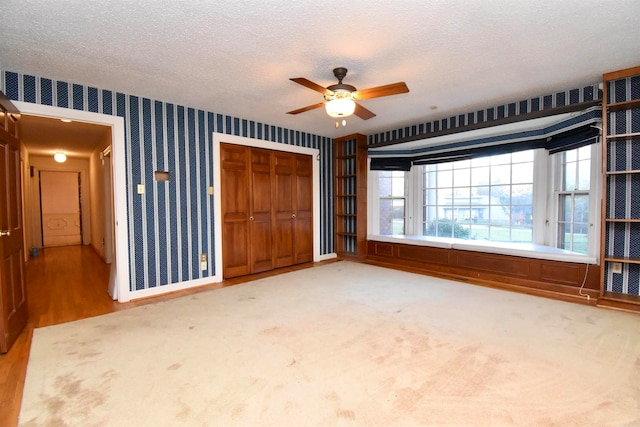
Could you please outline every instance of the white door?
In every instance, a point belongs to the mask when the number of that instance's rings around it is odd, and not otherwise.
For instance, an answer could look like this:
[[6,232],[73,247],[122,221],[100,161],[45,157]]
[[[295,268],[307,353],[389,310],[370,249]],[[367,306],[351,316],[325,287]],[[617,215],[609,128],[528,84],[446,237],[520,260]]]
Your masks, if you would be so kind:
[[82,243],[81,233],[82,229],[80,210],[80,195],[79,172],[40,171],[40,186],[42,221],[43,247],[78,245]]

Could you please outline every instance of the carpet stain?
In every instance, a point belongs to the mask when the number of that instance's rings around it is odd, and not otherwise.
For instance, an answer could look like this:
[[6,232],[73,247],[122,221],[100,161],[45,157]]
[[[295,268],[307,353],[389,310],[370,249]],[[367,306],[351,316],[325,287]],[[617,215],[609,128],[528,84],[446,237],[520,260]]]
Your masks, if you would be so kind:
[[186,420],[190,418],[193,411],[190,405],[187,404],[181,401],[177,403],[180,405],[180,411],[176,414],[175,418],[178,420]]
[[355,412],[351,410],[345,409],[338,409],[336,412],[336,417],[351,420],[355,420],[356,418]]
[[334,391],[332,391],[332,392],[324,394],[323,397],[325,400],[332,401],[339,401],[340,399],[338,394]]
[[233,420],[237,420],[242,416],[246,409],[246,405],[242,404],[234,407],[231,412],[231,416]]
[[395,397],[394,406],[397,410],[404,411],[409,411],[415,407],[415,406],[422,397],[422,394],[415,390],[409,387],[397,390]]
[[166,368],[168,370],[174,371],[178,369],[183,365],[181,363],[175,363]]
[[261,331],[260,330],[260,334],[265,335],[275,335],[281,333],[281,328],[277,326],[273,326],[275,327],[268,328]]

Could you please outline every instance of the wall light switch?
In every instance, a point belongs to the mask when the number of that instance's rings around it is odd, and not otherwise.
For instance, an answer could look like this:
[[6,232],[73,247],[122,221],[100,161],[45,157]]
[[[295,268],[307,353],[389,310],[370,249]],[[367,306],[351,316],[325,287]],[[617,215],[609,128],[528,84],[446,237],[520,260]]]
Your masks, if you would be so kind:
[[213,186],[209,186],[208,185],[207,190],[208,195],[212,195],[214,194],[214,190]]
[[137,187],[137,193],[140,194],[144,194],[145,190],[145,188],[143,184],[138,184]]
[[207,268],[207,255],[208,254],[204,253],[202,254],[201,255],[200,262],[200,266],[201,270],[206,270]]

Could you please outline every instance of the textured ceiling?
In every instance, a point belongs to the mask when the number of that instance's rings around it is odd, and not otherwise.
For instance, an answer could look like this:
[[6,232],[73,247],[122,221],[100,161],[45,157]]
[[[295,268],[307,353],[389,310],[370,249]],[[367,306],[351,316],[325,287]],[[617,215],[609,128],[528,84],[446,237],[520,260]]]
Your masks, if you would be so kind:
[[[640,2],[636,0],[540,0],[326,1],[297,0],[278,1],[200,0],[181,1],[121,0],[98,1],[4,0],[0,22],[0,69],[86,84],[331,137],[357,132],[368,134],[446,117],[475,109],[523,99],[600,81],[602,73],[640,64]],[[322,95],[289,81],[289,77],[305,77],[323,86],[336,83],[331,70],[338,65],[350,69],[345,82],[362,89],[405,80],[411,93],[363,101],[363,105],[378,115],[367,122],[355,117],[347,118],[347,127],[337,129],[322,108],[292,117],[285,112],[322,101]]]

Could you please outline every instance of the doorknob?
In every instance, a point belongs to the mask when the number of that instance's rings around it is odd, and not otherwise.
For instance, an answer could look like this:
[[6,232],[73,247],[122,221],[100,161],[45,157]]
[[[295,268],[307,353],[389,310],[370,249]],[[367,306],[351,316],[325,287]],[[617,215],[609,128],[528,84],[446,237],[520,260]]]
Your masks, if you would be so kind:
[[250,216],[249,219],[250,221],[254,221],[254,217],[252,216]]
[[292,214],[292,218],[296,218],[296,214],[294,214],[296,213]]
[[0,230],[0,237],[5,236],[10,236],[11,234],[10,230]]

